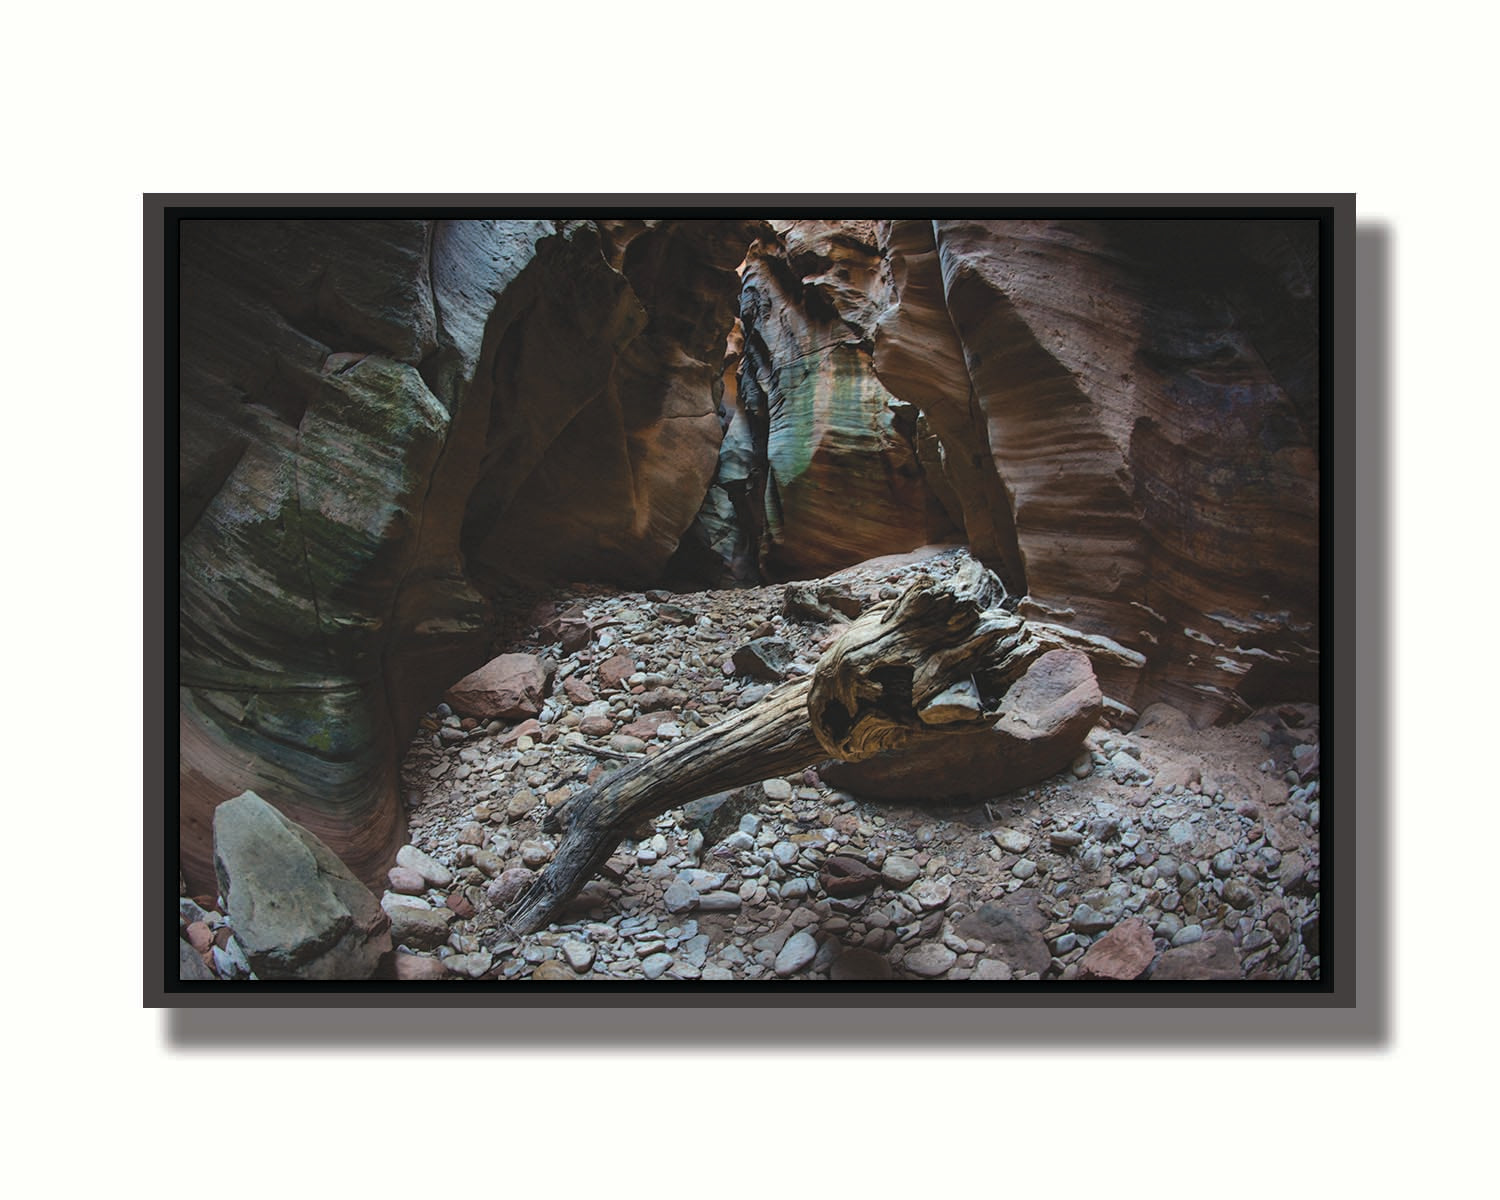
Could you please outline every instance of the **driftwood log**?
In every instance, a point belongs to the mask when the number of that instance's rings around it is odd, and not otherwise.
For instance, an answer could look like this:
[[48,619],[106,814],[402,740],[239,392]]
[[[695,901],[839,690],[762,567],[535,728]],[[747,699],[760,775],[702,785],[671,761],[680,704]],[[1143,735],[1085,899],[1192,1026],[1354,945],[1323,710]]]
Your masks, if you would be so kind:
[[[1006,693],[1044,653],[1064,647],[1131,656],[1119,647],[1057,627],[1028,622],[1001,606],[1006,594],[997,577],[970,558],[946,580],[922,576],[897,599],[867,609],[821,658],[812,674],[781,685],[755,705],[605,779],[561,805],[546,817],[544,829],[567,829],[553,860],[507,910],[506,923],[515,933],[531,933],[548,923],[599,871],[614,850],[641,822],[694,799],[801,769],[830,757],[854,763],[888,751],[951,739],[955,732],[982,728],[981,722],[1010,718],[1003,705]],[[1070,726],[1061,732],[1078,744],[1084,732]]]

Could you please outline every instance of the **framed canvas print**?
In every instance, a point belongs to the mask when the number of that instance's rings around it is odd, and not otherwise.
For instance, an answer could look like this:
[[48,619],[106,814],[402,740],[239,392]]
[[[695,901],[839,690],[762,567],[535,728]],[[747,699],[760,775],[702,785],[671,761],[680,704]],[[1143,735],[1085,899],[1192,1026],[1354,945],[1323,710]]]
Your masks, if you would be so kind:
[[157,198],[145,205],[164,439],[176,463],[176,561],[164,563],[163,807],[147,814],[147,1002],[174,1006],[362,1000],[408,1004],[600,1003],[1341,1005],[1352,1003],[1350,710],[1335,673],[1350,666],[1332,529],[1350,483],[1337,395],[1351,395],[1353,197],[683,197]]

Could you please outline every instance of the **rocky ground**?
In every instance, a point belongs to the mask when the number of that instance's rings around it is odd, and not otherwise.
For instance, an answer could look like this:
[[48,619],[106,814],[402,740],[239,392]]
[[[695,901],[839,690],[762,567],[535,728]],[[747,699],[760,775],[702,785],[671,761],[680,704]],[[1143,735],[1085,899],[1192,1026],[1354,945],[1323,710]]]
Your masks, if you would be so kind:
[[[1236,726],[1195,731],[1180,712],[1160,705],[1098,725],[1069,773],[971,805],[871,802],[827,786],[812,769],[668,810],[620,847],[568,913],[566,922],[519,939],[502,927],[501,913],[557,848],[538,818],[604,774],[757,701],[777,678],[808,672],[855,602],[894,597],[919,572],[950,572],[954,551],[872,560],[827,579],[823,598],[789,614],[785,586],[685,594],[625,594],[587,586],[559,590],[507,636],[501,686],[519,697],[508,720],[464,716],[446,703],[424,718],[402,767],[411,828],[382,902],[392,920],[396,978],[464,980],[829,980],[1318,979],[1319,965],[1319,726],[1316,706],[1284,705],[1262,710]],[[183,924],[215,975],[233,977],[249,973],[220,915],[184,897]]]

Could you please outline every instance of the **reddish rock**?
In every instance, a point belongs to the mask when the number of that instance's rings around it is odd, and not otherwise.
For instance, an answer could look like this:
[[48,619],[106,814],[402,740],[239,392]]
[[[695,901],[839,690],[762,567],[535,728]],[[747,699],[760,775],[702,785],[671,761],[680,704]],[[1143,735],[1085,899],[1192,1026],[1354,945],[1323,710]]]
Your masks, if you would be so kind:
[[573,653],[588,645],[592,637],[592,627],[586,616],[582,605],[575,605],[559,615],[552,605],[541,606],[533,616],[540,635],[550,641],[560,642],[565,653]]
[[648,740],[656,736],[660,726],[676,720],[675,715],[670,712],[654,712],[645,714],[636,720],[622,727],[620,733],[626,736]]
[[898,302],[884,308],[875,330],[875,368],[891,392],[922,407],[945,449],[942,462],[977,554],[1036,602],[1073,611],[1065,622],[1147,654],[1145,670],[1100,675],[1107,693],[1127,704],[1166,698],[1201,725],[1253,708],[1262,698],[1316,694],[1318,637],[1318,298],[1316,226],[1294,221],[977,220],[896,221],[881,227]]
[[534,628],[541,639],[548,642],[557,641],[556,626],[559,614],[556,604],[550,601],[541,601],[532,608],[527,617],[527,623]]
[[446,907],[453,911],[456,916],[461,919],[466,919],[475,915],[475,910],[472,904],[461,894],[455,893],[446,897],[444,902]]
[[426,882],[421,873],[410,868],[398,866],[393,868],[388,872],[387,881],[390,890],[401,894],[418,895],[426,890]]
[[1241,967],[1232,936],[1228,931],[1219,930],[1207,935],[1200,941],[1164,951],[1150,977],[1152,981],[1169,980],[1237,980],[1241,978]]
[[1151,928],[1143,919],[1133,917],[1122,921],[1090,946],[1079,963],[1079,978],[1091,978],[1113,980],[1132,980],[1140,977],[1149,966],[1155,954]]
[[614,726],[612,719],[606,716],[598,715],[583,718],[578,725],[579,730],[586,735],[594,737],[607,736],[613,732]]
[[1173,761],[1167,763],[1154,775],[1154,781],[1157,787],[1163,789],[1174,787],[1180,790],[1188,790],[1201,789],[1202,778],[1200,768],[1190,763]]
[[[496,337],[494,401],[505,437],[480,444],[489,475],[468,503],[482,518],[463,548],[471,570],[497,575],[604,580],[640,587],[660,579],[714,478],[723,431],[716,410],[723,349],[735,316],[739,266],[750,242],[764,226],[750,221],[632,219],[573,224],[543,243],[570,271],[539,283],[533,308],[515,321],[506,340]],[[540,443],[546,454],[525,453]],[[512,446],[525,456],[515,463]]]
[[508,747],[513,745],[523,736],[539,737],[543,732],[543,726],[536,719],[527,719],[499,739],[499,746]]
[[441,959],[397,952],[394,963],[395,978],[400,981],[418,981],[444,979],[449,975]]
[[201,955],[210,953],[214,943],[214,936],[212,931],[205,922],[197,921],[188,925],[186,932],[187,939],[194,949]]
[[[859,616],[863,609],[863,602],[853,595],[848,583],[819,582],[789,583],[783,593],[783,610],[787,616],[800,621],[812,620],[827,623],[846,623],[848,619]],[[763,628],[771,630],[768,622]]]
[[[752,438],[763,457],[748,469],[741,509],[757,526],[747,532],[769,577],[804,580],[872,557],[946,539],[957,530],[930,487],[918,447],[918,409],[893,397],[872,369],[869,338],[877,320],[892,298],[875,222],[865,220],[804,220],[772,223],[778,235],[757,240],[745,258],[740,309],[746,340],[737,396],[753,427],[763,421],[765,432]],[[733,449],[733,424],[724,443]]]
[[1314,744],[1308,754],[1301,758],[1294,758],[1293,765],[1299,776],[1304,782],[1318,777],[1320,773],[1320,744]]
[[849,856],[836,855],[825,860],[819,878],[820,885],[828,895],[841,898],[857,895],[874,890],[880,883],[881,875],[862,861]]
[[577,675],[567,677],[562,686],[564,693],[570,701],[576,705],[586,705],[594,702],[597,698],[593,690]]
[[609,658],[598,667],[598,677],[600,685],[606,691],[618,689],[637,669],[633,656],[621,654]]
[[546,683],[546,672],[541,659],[531,654],[505,654],[499,656],[454,684],[445,694],[445,700],[456,712],[486,720],[505,720],[534,717],[541,711]]
[[636,706],[642,713],[671,708],[679,708],[685,706],[689,699],[688,694],[680,689],[672,688],[656,688],[642,691],[636,699]]

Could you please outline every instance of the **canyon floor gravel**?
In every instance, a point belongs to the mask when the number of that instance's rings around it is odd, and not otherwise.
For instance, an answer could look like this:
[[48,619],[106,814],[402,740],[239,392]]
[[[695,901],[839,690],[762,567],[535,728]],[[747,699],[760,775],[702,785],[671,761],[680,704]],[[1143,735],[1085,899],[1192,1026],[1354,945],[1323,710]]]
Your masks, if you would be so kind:
[[[952,552],[877,559],[803,588],[807,605],[788,605],[785,585],[730,591],[624,593],[581,585],[552,592],[509,632],[495,653],[537,654],[550,674],[550,691],[535,718],[484,722],[440,706],[424,718],[401,768],[412,844],[393,869],[383,901],[399,944],[392,968],[397,979],[544,981],[1007,981],[1097,979],[1317,980],[1319,973],[1319,712],[1308,704],[1270,706],[1231,726],[1196,730],[1181,713],[1162,704],[1097,725],[1069,772],[971,805],[872,802],[825,785],[813,769],[696,801],[637,828],[557,924],[520,939],[501,920],[507,905],[556,851],[557,837],[540,832],[540,815],[606,774],[757,701],[779,675],[806,673],[858,603],[893,597],[918,573],[952,570]],[[217,913],[202,913],[219,976],[244,975]],[[735,652],[762,638],[771,662]]]

